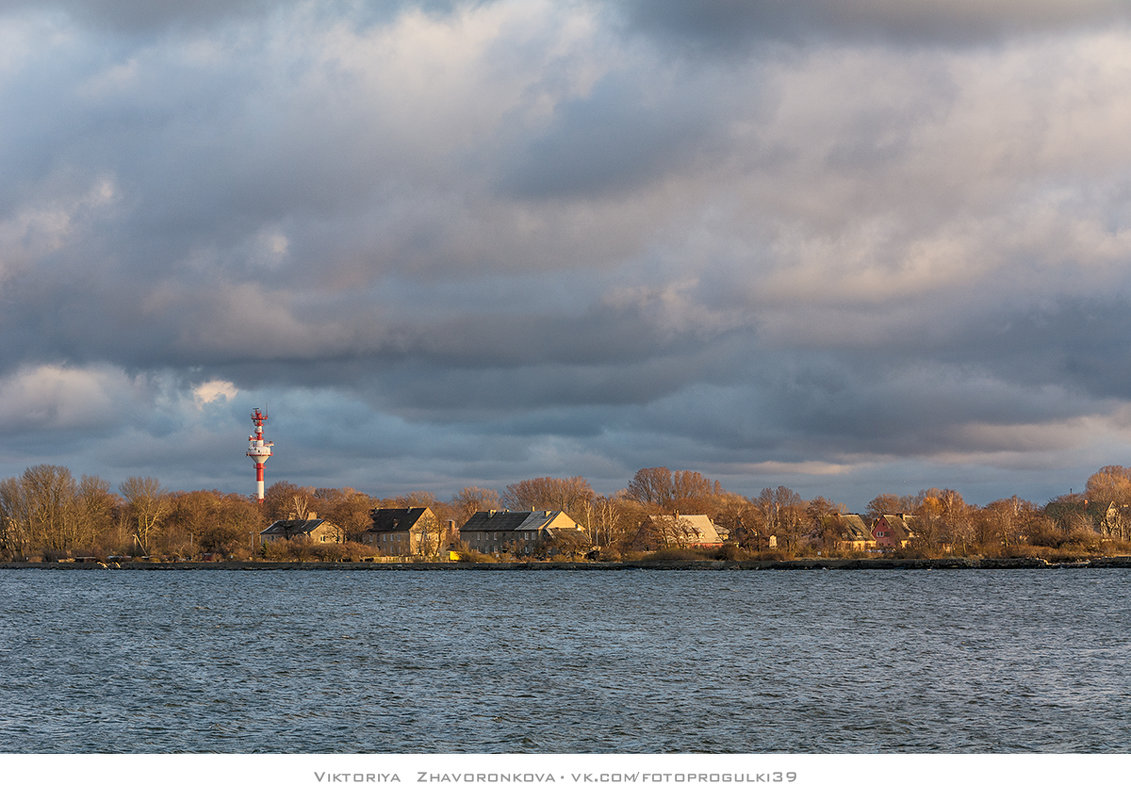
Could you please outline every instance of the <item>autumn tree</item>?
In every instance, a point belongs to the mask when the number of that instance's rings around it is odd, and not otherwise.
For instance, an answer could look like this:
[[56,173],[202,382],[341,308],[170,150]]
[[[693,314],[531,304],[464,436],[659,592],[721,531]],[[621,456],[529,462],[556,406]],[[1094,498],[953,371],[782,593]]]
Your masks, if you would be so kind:
[[67,468],[53,465],[37,465],[26,469],[22,475],[0,482],[0,549],[17,559],[39,552],[58,555],[79,550],[89,551],[114,547],[117,539],[117,523],[120,499],[110,491],[108,482],[93,476],[85,476],[77,483]]
[[808,509],[806,504],[798,493],[784,486],[779,486],[775,489],[765,488],[753,501],[763,518],[766,537],[772,535],[776,536],[778,544],[787,553],[792,554],[800,547],[804,538],[807,534]]
[[545,477],[525,480],[507,486],[501,496],[504,506],[514,509],[557,510],[563,511],[576,522],[586,526],[595,494],[588,481],[580,476],[566,478]]
[[22,556],[33,551],[63,552],[76,541],[79,517],[76,483],[68,468],[52,465],[37,465],[26,469],[19,478],[5,480],[0,488],[0,509],[9,549]]
[[899,496],[892,494],[881,494],[872,499],[866,507],[867,514],[874,520],[888,514],[905,514],[914,512],[916,505],[916,499],[906,496]]
[[715,498],[724,493],[718,481],[711,481],[698,472],[685,470],[673,471],[666,467],[651,467],[638,470],[626,488],[627,496],[645,507],[666,513],[709,514]]
[[622,539],[626,529],[623,497],[619,496],[598,495],[594,498],[589,518],[590,534],[593,545],[599,548],[607,548],[615,545]]
[[208,550],[217,551],[241,558],[251,555],[251,550],[255,543],[255,535],[266,527],[267,521],[263,515],[262,510],[255,499],[240,493],[218,494],[218,503],[213,507],[214,519],[201,545]]
[[469,520],[476,512],[502,508],[502,501],[497,491],[474,486],[464,488],[453,497],[450,503],[456,520],[462,523]]
[[1088,502],[1089,506],[1105,509],[1112,503],[1121,506],[1131,504],[1131,469],[1117,465],[1109,465],[1102,468],[1088,478],[1085,490],[1085,497]]
[[126,512],[131,523],[136,545],[144,555],[149,553],[151,537],[160,522],[168,512],[170,507],[168,495],[161,489],[160,482],[156,478],[135,476],[128,478],[119,485],[119,489],[126,502]]
[[[318,516],[338,526],[349,536],[365,530],[371,525],[370,511],[378,504],[373,497],[349,487],[342,489],[319,489],[314,492],[318,507]],[[399,503],[398,505],[427,505],[418,503],[414,504]]]
[[107,548],[117,544],[117,523],[120,513],[121,498],[111,492],[109,482],[96,476],[83,475],[77,486],[76,499],[78,518],[77,535],[75,539],[75,547],[88,549]]
[[265,490],[263,508],[266,518],[272,521],[290,519],[306,519],[309,512],[316,511],[319,499],[315,495],[315,490],[311,487],[301,487],[287,481],[280,481],[272,484]]
[[219,492],[198,490],[187,492],[179,492],[170,494],[170,510],[166,520],[168,544],[172,551],[182,556],[195,556],[202,548],[215,524],[216,510],[219,504]]
[[629,498],[646,507],[665,508],[672,500],[673,491],[672,471],[665,467],[640,468],[627,486],[626,493]]
[[390,505],[397,507],[411,508],[416,507],[423,507],[430,508],[436,506],[438,502],[436,497],[433,492],[417,490],[397,496],[390,501]]
[[809,533],[819,540],[826,549],[832,549],[842,539],[847,527],[840,515],[847,510],[843,505],[837,504],[822,496],[817,496],[808,502],[806,509]]
[[1031,531],[1035,530],[1034,519],[1040,513],[1035,505],[1014,495],[1010,498],[996,500],[974,513],[976,538],[979,549],[983,553],[992,548],[1008,549],[1019,545],[1030,538]]
[[919,492],[916,513],[916,533],[928,549],[947,548],[964,555],[968,553],[970,545],[974,537],[974,527],[973,510],[967,506],[960,493],[954,490],[933,488]]
[[758,516],[756,509],[749,499],[739,494],[724,491],[711,496],[705,512],[713,522],[728,530],[727,538],[733,540],[738,533],[753,526]]
[[30,547],[24,505],[24,499],[19,479],[13,477],[0,481],[0,554],[9,559],[24,559]]

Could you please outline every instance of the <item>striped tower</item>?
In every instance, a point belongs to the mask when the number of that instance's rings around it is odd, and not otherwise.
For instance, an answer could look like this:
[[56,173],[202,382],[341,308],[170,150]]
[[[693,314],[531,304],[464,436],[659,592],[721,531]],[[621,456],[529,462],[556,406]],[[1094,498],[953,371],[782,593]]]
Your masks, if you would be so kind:
[[273,442],[263,440],[263,425],[269,417],[261,412],[259,408],[255,408],[252,413],[251,418],[255,428],[255,433],[249,436],[249,446],[246,454],[255,461],[256,469],[257,499],[261,505],[264,501],[264,463],[270,456],[272,452]]

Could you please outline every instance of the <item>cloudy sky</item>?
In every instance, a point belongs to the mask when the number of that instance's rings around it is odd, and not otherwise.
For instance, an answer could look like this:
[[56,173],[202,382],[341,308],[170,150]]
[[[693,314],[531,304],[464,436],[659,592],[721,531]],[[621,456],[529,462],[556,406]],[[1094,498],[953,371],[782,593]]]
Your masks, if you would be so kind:
[[253,464],[244,456],[252,406],[269,407],[267,481],[356,488],[378,496],[428,489],[444,499],[468,484],[499,489],[524,477],[584,475],[603,493],[623,487],[641,466],[697,470],[744,495],[781,484],[861,509],[875,494],[951,486],[976,504],[1015,494],[1039,502],[1076,488],[1100,465],[1131,463],[1131,4],[1117,0],[812,0],[712,0],[282,1],[0,0],[0,478],[44,462],[119,482],[129,475],[154,475],[168,488],[253,492]]

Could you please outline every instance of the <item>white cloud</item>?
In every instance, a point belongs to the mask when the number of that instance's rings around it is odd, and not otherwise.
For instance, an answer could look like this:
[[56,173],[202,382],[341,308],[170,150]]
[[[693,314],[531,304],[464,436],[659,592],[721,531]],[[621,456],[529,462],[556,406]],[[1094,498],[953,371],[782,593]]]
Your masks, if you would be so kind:
[[[111,212],[114,205],[120,201],[121,194],[114,177],[104,175],[84,181],[84,185],[76,187],[67,186],[56,190],[54,197],[32,199],[8,216],[0,216],[0,280],[21,268],[26,269],[48,256],[75,244],[101,219]],[[52,183],[73,183],[68,176],[52,176]]]
[[213,379],[194,386],[192,392],[196,407],[199,411],[206,405],[218,401],[226,402],[235,398],[240,390],[232,382],[219,379]]
[[0,382],[0,430],[11,432],[24,432],[28,430],[73,430],[115,425],[123,407],[128,408],[134,400],[134,384],[120,368],[106,366],[78,368],[60,364],[46,364],[21,369]]

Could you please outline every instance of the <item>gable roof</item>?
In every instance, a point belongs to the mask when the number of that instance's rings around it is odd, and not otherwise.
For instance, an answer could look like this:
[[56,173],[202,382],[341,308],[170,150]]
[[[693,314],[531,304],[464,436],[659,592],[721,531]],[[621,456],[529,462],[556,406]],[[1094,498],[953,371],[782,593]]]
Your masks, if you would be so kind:
[[856,514],[838,514],[838,519],[845,524],[845,531],[841,538],[846,541],[861,541],[874,539],[871,530],[860,515]]
[[461,532],[496,532],[539,531],[551,529],[581,529],[565,512],[545,510],[541,511],[519,512],[490,510],[477,512],[460,528]]
[[650,523],[657,526],[671,527],[676,526],[685,534],[696,539],[702,543],[713,543],[722,541],[722,534],[729,533],[726,529],[716,526],[707,515],[688,515],[684,514],[666,515],[649,515]]
[[406,532],[411,530],[425,513],[429,511],[428,507],[410,507],[406,508],[378,508],[370,510],[370,516],[373,521],[368,531],[383,532]]
[[285,537],[291,537],[311,534],[328,522],[323,519],[315,518],[311,519],[297,519],[279,520],[260,532],[260,536]]
[[913,532],[908,524],[915,520],[914,516],[909,514],[885,514],[877,522],[877,528],[881,520],[894,535],[901,537],[906,537],[913,536]]

